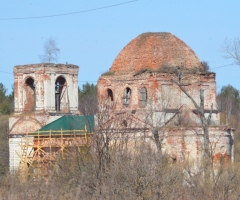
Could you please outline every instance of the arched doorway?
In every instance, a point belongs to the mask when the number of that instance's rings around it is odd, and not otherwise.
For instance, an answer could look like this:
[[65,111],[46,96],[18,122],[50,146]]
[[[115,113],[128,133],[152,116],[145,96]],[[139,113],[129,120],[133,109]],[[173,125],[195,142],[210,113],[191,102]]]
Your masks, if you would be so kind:
[[61,109],[61,101],[63,97],[64,90],[66,87],[66,79],[63,77],[61,76],[57,78],[55,82],[55,109],[56,111],[60,111]]
[[24,84],[25,94],[24,111],[33,111],[35,110],[36,102],[35,87],[35,83],[33,78],[30,77],[26,79]]

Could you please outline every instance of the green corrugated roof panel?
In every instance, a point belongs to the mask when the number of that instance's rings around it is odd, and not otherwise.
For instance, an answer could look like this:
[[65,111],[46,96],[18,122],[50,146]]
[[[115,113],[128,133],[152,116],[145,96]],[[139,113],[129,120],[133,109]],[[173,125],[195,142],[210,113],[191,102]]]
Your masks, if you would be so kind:
[[39,128],[40,133],[42,131],[50,131],[50,130],[54,132],[55,131],[60,131],[61,129],[64,131],[69,130],[73,131],[74,130],[85,130],[85,124],[86,126],[87,132],[89,133],[93,132],[94,128],[94,115],[91,115],[87,116],[63,116],[60,118],[44,126],[40,129]]

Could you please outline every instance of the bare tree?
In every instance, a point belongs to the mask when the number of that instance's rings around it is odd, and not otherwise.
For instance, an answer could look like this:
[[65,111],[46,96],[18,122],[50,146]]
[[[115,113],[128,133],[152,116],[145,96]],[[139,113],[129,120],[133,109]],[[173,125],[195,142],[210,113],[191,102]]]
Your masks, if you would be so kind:
[[211,123],[211,119],[213,108],[213,104],[211,104],[211,108],[208,117],[205,116],[204,107],[204,90],[202,89],[200,89],[200,105],[198,105],[196,101],[193,98],[186,90],[184,87],[184,85],[182,82],[182,77],[183,73],[178,70],[178,79],[176,80],[172,79],[172,82],[176,84],[183,93],[191,100],[193,104],[196,109],[196,111],[200,118],[203,129],[203,142],[204,150],[203,155],[204,159],[203,161],[204,165],[205,175],[208,176],[210,171],[209,171],[210,169],[213,176],[214,176],[211,163],[211,154],[212,154],[210,146],[209,131],[209,126]]
[[57,47],[57,43],[55,39],[54,38],[50,38],[47,40],[46,41],[44,45],[44,55],[41,55],[40,58],[42,62],[50,62],[48,63],[55,61],[57,62],[58,60],[58,55],[60,51],[61,50]]
[[152,102],[154,102],[153,97],[149,102],[149,106],[147,110],[145,112],[145,122],[150,128],[150,130],[149,130],[152,136],[152,138],[156,146],[158,153],[162,154],[162,145],[165,135],[165,129],[166,123],[169,119],[169,117],[167,117],[166,109],[169,105],[172,98],[172,96],[169,91],[163,89],[160,96],[157,101],[159,102],[156,104]]
[[225,55],[224,57],[228,59],[233,59],[235,64],[240,65],[240,39],[238,38],[237,38],[233,40],[231,39],[226,39],[221,47],[221,53],[222,51]]
[[[55,200],[62,199],[158,199],[194,199],[198,200],[203,199],[239,199],[240,189],[239,185],[240,181],[239,165],[237,162],[232,166],[227,166],[223,168],[223,172],[218,175],[216,183],[205,181],[203,184],[202,173],[193,174],[190,167],[188,174],[191,175],[188,180],[185,175],[186,168],[184,164],[178,165],[174,165],[170,163],[167,157],[161,156],[152,147],[149,143],[138,140],[128,131],[128,127],[137,128],[134,124],[129,123],[130,118],[123,115],[117,115],[114,120],[109,114],[109,107],[102,104],[101,108],[105,108],[101,113],[97,113],[96,120],[98,127],[95,127],[93,138],[89,138],[91,146],[83,146],[80,148],[72,148],[67,151],[65,156],[59,155],[57,162],[57,166],[50,170],[47,184],[45,181],[46,174],[36,177],[29,176],[27,182],[21,183],[15,174],[10,174],[0,181],[0,193],[1,199],[19,199],[51,199]],[[127,137],[129,145],[122,145],[125,141],[124,135]],[[126,127],[122,123],[125,118],[128,123]],[[124,126],[125,130],[119,128]],[[212,179],[209,175],[208,179]]]

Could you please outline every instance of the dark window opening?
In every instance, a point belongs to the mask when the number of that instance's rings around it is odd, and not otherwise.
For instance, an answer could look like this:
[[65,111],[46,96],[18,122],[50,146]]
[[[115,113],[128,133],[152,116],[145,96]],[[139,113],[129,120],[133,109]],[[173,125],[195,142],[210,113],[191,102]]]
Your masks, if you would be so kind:
[[27,78],[25,82],[25,86],[26,98],[24,109],[26,111],[34,111],[36,106],[36,102],[35,87],[35,83],[33,78]]
[[147,104],[147,91],[145,87],[143,87],[142,89],[141,87],[140,94],[140,103],[142,107],[145,107]]
[[35,88],[35,84],[33,79],[32,78],[28,78],[29,79],[26,79],[25,83],[27,83],[25,84],[34,90]]
[[129,106],[130,102],[131,93],[131,89],[127,87],[124,91],[123,101],[123,105],[127,107]]
[[108,89],[107,91],[108,99],[112,101],[113,101],[113,93],[111,89]]
[[124,127],[127,127],[128,125],[126,120],[122,120],[124,121],[122,123]]
[[63,86],[64,88],[66,82],[65,78],[61,77],[58,77],[55,83],[55,109],[56,111],[60,111],[61,103],[62,94]]

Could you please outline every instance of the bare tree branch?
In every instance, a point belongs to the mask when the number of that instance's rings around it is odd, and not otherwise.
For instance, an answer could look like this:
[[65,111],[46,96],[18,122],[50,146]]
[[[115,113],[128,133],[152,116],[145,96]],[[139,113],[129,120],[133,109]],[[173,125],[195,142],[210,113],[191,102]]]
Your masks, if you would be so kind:
[[231,39],[227,39],[225,40],[223,45],[222,45],[220,50],[226,55],[223,56],[227,59],[231,59],[235,60],[235,64],[240,65],[240,39],[238,38],[237,38],[233,40]]
[[200,89],[200,106],[199,106],[189,93],[186,90],[182,85],[181,82],[182,79],[181,74],[180,76],[178,71],[178,81],[171,79],[173,83],[175,83],[180,89],[192,102],[197,110],[198,113],[202,124],[203,132],[203,142],[204,152],[203,156],[204,158],[203,162],[204,164],[204,168],[205,176],[212,176],[213,180],[214,180],[213,162],[211,157],[212,154],[210,145],[209,132],[209,126],[211,122],[212,111],[213,109],[213,104],[211,105],[211,109],[207,119],[205,116],[204,109],[204,90],[202,89]]
[[211,119],[213,108],[213,104],[211,104],[211,107],[210,112],[208,116],[208,120],[207,121],[209,125],[211,123],[210,119],[211,121]]
[[183,92],[187,95],[187,96],[193,103],[198,112],[200,112],[200,108],[197,104],[196,102],[188,93],[182,86],[180,82],[174,81],[176,80],[171,79],[171,81],[175,83],[181,90]]

